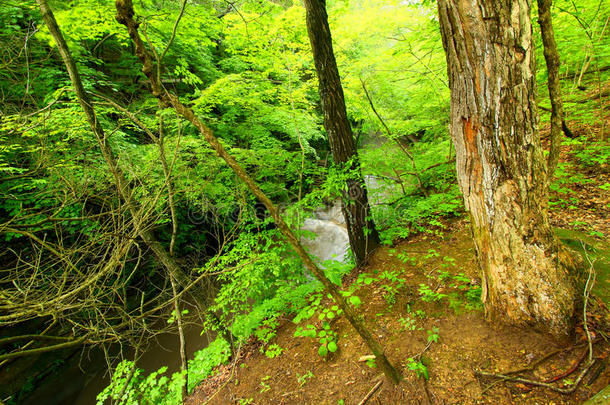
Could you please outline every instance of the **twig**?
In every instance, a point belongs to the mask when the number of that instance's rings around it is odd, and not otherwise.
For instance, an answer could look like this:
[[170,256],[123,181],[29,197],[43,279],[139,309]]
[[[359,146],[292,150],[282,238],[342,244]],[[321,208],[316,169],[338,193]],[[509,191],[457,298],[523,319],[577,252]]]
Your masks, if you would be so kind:
[[125,379],[125,383],[124,383],[122,388],[117,397],[118,399],[123,398],[123,396],[128,388],[131,381],[137,369],[136,362],[136,360],[138,356],[138,351],[136,347],[136,350],[134,354],[134,360],[131,368],[129,372],[129,373]]
[[548,379],[543,382],[547,383],[551,383],[557,381],[566,377],[576,371],[579,366],[587,355],[588,350],[585,350],[581,356],[582,357],[578,358],[570,368],[564,372],[560,373],[560,374]]
[[420,360],[422,356],[427,350],[431,345],[433,341],[431,340],[430,339],[427,343],[427,344],[421,352],[413,357],[415,359]]
[[60,98],[66,90],[66,88],[62,88],[56,95],[56,96],[55,100],[54,100],[44,107],[34,112],[24,115],[23,118],[28,118],[32,116],[34,116],[43,112],[47,110],[53,106],[55,104],[61,101]]
[[359,403],[358,405],[364,405],[373,395],[379,388],[383,383],[383,379],[382,379],[371,389]]
[[585,256],[590,265],[589,269],[589,273],[583,294],[584,299],[583,308],[583,327],[586,333],[589,349],[589,363],[592,363],[593,359],[593,355],[592,342],[590,334],[587,323],[587,306],[590,293],[595,283],[596,275],[594,267],[594,263],[590,259],[587,253],[583,242],[581,241],[582,248],[585,253]]
[[[379,120],[385,129],[389,139],[393,140],[397,144],[401,150],[408,158],[410,160],[413,171],[413,174],[416,179],[421,190],[425,197],[428,197],[429,195],[421,179],[413,156],[408,149],[404,147],[400,141],[393,136],[389,128],[376,109],[374,105],[371,97],[366,87],[364,80],[360,78],[361,83],[366,97],[372,110]],[[411,142],[414,144],[414,140],[410,138]]]
[[[160,66],[163,60],[163,59],[167,53],[173,42],[175,38],[177,31],[178,26],[184,14],[185,8],[186,8],[187,0],[183,0],[180,11],[178,16],[175,22],[173,27],[171,36],[165,48],[161,54],[159,58],[159,64]],[[160,77],[159,75],[158,78]]]
[[176,282],[174,278],[171,274],[168,274],[171,284],[174,301],[175,315],[178,330],[179,338],[179,349],[181,361],[181,370],[184,374],[185,378],[184,382],[182,386],[182,398],[185,399],[188,393],[188,364],[186,350],[186,344],[183,327],[182,316],[180,309],[180,305],[179,300],[177,297],[177,293]]
[[496,385],[502,382],[504,380],[496,380],[490,384],[481,391],[481,396]]

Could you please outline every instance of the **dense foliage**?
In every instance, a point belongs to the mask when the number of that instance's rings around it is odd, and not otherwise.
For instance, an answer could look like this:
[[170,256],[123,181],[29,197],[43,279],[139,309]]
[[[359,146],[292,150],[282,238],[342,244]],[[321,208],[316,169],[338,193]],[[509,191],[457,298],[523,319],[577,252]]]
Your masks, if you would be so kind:
[[[173,296],[168,276],[133,231],[133,219],[116,187],[114,174],[108,167],[72,91],[69,78],[34,1],[9,2],[0,6],[0,95],[0,212],[1,266],[1,336],[12,336],[15,325],[34,334],[43,332],[100,346],[119,342],[134,346],[145,337],[175,326],[165,324],[172,310]],[[202,330],[230,330],[234,343],[219,338],[188,362],[189,390],[230,357],[231,350],[254,336],[266,351],[280,317],[311,308],[311,293],[320,294],[321,286],[304,273],[298,257],[283,243],[263,208],[199,135],[170,109],[161,108],[151,93],[124,27],[115,22],[114,2],[100,0],[50,1],[93,103],[109,144],[129,182],[130,195],[140,208],[140,218],[193,279],[205,274],[215,319],[206,318]],[[332,165],[322,120],[316,76],[307,35],[304,8],[297,2],[188,0],[182,16],[182,1],[142,0],[135,5],[148,46],[163,60],[159,74],[165,86],[175,91],[213,131],[272,200],[283,207],[286,219],[296,231],[315,209],[332,204],[345,188],[346,169]],[[328,1],[330,22],[350,120],[355,133],[373,207],[373,216],[385,245],[440,225],[438,217],[460,215],[462,206],[453,166],[453,154],[448,130],[449,100],[445,61],[434,6],[426,1],[369,0],[347,1]],[[608,11],[597,1],[574,2],[558,0],[552,11],[563,65],[561,70],[568,117],[599,126],[608,71]],[[116,362],[111,385],[99,395],[100,403],[111,397],[125,403],[180,403],[184,372],[163,378],[164,369],[147,375],[131,361]],[[579,146],[574,158],[591,167],[607,167],[609,151],[602,119],[601,136],[569,140]],[[553,189],[557,192],[551,205],[566,207],[574,196],[568,185],[585,180],[576,178],[568,163],[561,163]],[[350,264],[326,263],[326,274],[339,285]],[[541,106],[548,106],[544,89],[546,74],[540,45],[537,49]],[[55,299],[94,277],[94,284],[53,308]],[[323,351],[337,347],[323,329]],[[21,349],[19,344],[0,346],[0,355]],[[27,309],[27,300],[44,305],[41,311]],[[29,293],[26,301],[14,304],[11,299]],[[161,156],[169,162],[169,174],[160,162]]]

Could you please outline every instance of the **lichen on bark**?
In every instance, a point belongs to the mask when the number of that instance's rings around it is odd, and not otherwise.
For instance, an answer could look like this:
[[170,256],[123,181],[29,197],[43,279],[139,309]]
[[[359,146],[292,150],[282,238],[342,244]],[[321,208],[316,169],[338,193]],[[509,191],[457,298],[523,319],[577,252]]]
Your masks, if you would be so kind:
[[483,281],[483,300],[488,319],[520,325],[532,325],[557,335],[565,335],[570,329],[571,321],[578,298],[577,290],[571,270],[578,261],[572,254],[563,248],[550,227],[547,215],[546,167],[539,139],[533,45],[529,2],[525,0],[478,0],[474,1],[438,0],[441,31],[446,54],[451,95],[451,132],[455,147],[457,173],[466,208],[470,214],[473,234]]

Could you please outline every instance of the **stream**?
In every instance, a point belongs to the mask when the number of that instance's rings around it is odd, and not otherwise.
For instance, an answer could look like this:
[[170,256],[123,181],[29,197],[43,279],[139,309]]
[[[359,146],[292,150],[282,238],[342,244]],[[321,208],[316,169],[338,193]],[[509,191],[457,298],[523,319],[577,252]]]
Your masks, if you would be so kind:
[[[38,384],[36,389],[21,403],[35,405],[94,405],[98,394],[109,384],[108,368],[102,350],[84,350],[82,358],[81,351],[75,352],[66,362],[60,372],[46,378]],[[348,235],[341,209],[340,201],[336,201],[329,207],[322,207],[314,212],[313,216],[305,219],[302,229],[317,234],[315,238],[303,237],[301,241],[312,255],[317,257],[320,263],[330,260],[345,262],[349,246]],[[164,333],[151,340],[148,347],[137,362],[137,366],[149,372],[166,365],[170,374],[180,369],[179,342],[177,333]],[[192,359],[194,352],[206,347],[211,338],[207,336],[200,336],[201,330],[196,319],[191,319],[184,329],[187,343],[187,356]],[[133,349],[126,352],[125,358],[133,358]]]
[[[92,350],[81,357],[78,351],[66,364],[59,373],[45,379],[23,403],[27,404],[64,405],[92,405],[96,403],[96,397],[109,383],[106,363],[101,350]],[[316,237],[302,237],[301,241],[311,255],[316,256],[320,263],[330,260],[346,262],[349,245],[348,235],[339,199],[331,205],[315,210],[312,216],[304,220],[302,229],[314,233]],[[610,297],[610,246],[577,231],[556,229],[556,233],[564,243],[582,254],[586,252],[594,259],[597,272],[597,283],[593,291],[606,302]],[[164,366],[168,367],[170,374],[180,368],[180,359],[178,349],[178,338],[176,333],[165,333],[154,338],[138,362],[138,366],[149,372]],[[365,176],[372,204],[376,205],[396,197],[396,186],[377,178]],[[208,336],[200,336],[201,329],[195,319],[190,319],[190,323],[185,328],[188,355],[191,359],[194,352],[205,347],[210,340]],[[133,356],[133,350],[127,357]]]
[[[109,383],[106,361],[101,350],[94,349],[89,351],[86,349],[81,359],[81,350],[75,353],[59,373],[53,375],[41,382],[33,393],[23,401],[24,404],[41,405],[96,405],[96,397]],[[180,369],[179,341],[177,333],[164,333],[157,336],[149,342],[149,346],[137,362],[138,366],[149,372],[167,366],[171,374]],[[184,328],[187,345],[187,354],[191,359],[195,351],[205,348],[210,340],[206,335],[200,336],[201,328],[196,326],[196,319],[184,320],[191,322]],[[125,354],[125,358],[133,358],[134,351],[130,347]]]

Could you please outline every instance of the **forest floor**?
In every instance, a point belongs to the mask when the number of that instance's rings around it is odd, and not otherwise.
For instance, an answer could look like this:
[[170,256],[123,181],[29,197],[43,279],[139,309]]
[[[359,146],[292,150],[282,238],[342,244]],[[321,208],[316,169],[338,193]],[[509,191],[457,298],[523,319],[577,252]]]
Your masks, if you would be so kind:
[[[560,375],[582,357],[585,350],[582,332],[565,342],[558,342],[534,330],[492,325],[484,320],[483,310],[452,309],[447,301],[424,302],[419,298],[418,285],[440,282],[431,275],[447,263],[446,256],[455,259],[449,271],[453,274],[463,273],[477,283],[477,265],[470,236],[464,220],[451,223],[442,237],[422,235],[401,243],[393,248],[380,248],[364,271],[397,270],[406,281],[391,308],[386,300],[387,294],[378,281],[357,291],[363,303],[361,310],[369,325],[384,346],[391,361],[403,369],[404,381],[395,387],[386,381],[369,402],[373,404],[466,403],[502,404],[507,403],[530,403],[547,404],[580,403],[610,383],[610,370],[606,365],[610,346],[601,340],[594,344],[594,355],[600,359],[591,377],[599,371],[597,379],[590,383],[588,377],[575,394],[567,396],[517,383],[496,383],[492,380],[477,378],[475,369],[501,373],[533,365],[546,354],[559,350],[557,355],[535,368],[530,378],[544,380]],[[381,378],[380,371],[359,360],[362,356],[370,354],[364,343],[342,317],[331,325],[338,333],[339,350],[325,359],[317,354],[317,340],[293,336],[297,326],[286,319],[273,342],[283,349],[282,354],[274,358],[266,357],[255,344],[243,350],[237,362],[221,367],[216,374],[201,385],[187,401],[188,405],[203,404],[213,394],[211,404],[249,403],[256,404],[333,404],[358,404]],[[421,354],[429,374],[428,382],[406,368],[408,358]],[[427,331],[438,328],[439,339],[428,346]],[[402,261],[403,253],[416,258],[415,263]],[[437,293],[449,293],[450,286],[439,286]],[[410,330],[405,319],[415,320],[415,330]],[[577,371],[561,379],[570,383]],[[594,308],[602,305],[600,301],[595,301]]]
[[[601,238],[610,238],[610,167],[607,163],[602,165],[592,164],[592,159],[597,158],[603,159],[604,152],[600,150],[592,152],[590,157],[579,155],[577,145],[564,145],[560,146],[560,163],[565,165],[564,176],[559,168],[555,176],[560,178],[560,189],[551,191],[551,201],[556,201],[549,211],[551,224],[553,227],[565,229],[574,229],[586,232],[596,231]],[[573,122],[569,124],[574,134],[589,140],[594,140],[593,134],[597,137],[601,130],[599,125]],[[548,126],[542,128],[543,145],[548,149],[549,138],[544,136],[548,133]],[[607,114],[605,129],[606,133],[610,132],[610,114]],[[610,101],[606,108],[610,110]],[[582,164],[588,160],[591,164]],[[607,140],[609,135],[605,135]]]
[[[499,373],[523,369],[522,375],[531,380],[552,381],[556,387],[570,388],[586,363],[587,340],[580,320],[574,334],[561,342],[535,330],[492,324],[486,321],[482,309],[467,293],[476,289],[480,282],[474,249],[466,219],[447,220],[445,227],[432,233],[416,235],[391,247],[379,247],[366,267],[359,271],[377,280],[369,284],[362,283],[356,293],[361,299],[360,311],[385,349],[390,361],[401,369],[404,379],[397,387],[384,379],[379,369],[362,360],[362,356],[370,355],[368,348],[343,317],[332,319],[331,326],[337,333],[339,350],[325,358],[318,355],[318,339],[294,336],[297,326],[288,318],[282,320],[276,336],[270,343],[278,345],[283,351],[271,359],[261,349],[261,343],[252,342],[241,348],[234,361],[217,369],[215,373],[198,387],[186,401],[186,405],[213,404],[362,404],[370,390],[382,383],[365,402],[371,404],[580,404],[610,383],[608,329],[610,321],[606,304],[610,274],[606,271],[598,273],[597,295],[589,300],[589,325],[593,332],[593,350],[596,361],[574,393],[567,395],[521,383],[507,382],[477,376],[477,370]],[[581,165],[577,167],[581,177],[591,181],[566,185],[579,197],[565,206],[559,205],[550,212],[552,226],[587,232],[606,254],[608,246],[602,239],[610,234],[608,193],[599,187],[610,182],[609,168],[589,169]],[[428,379],[408,368],[418,362],[425,366]],[[562,161],[572,160],[569,148],[563,148]],[[344,283],[345,288],[357,277],[351,276]],[[394,276],[385,279],[380,275],[385,272]],[[609,257],[603,258],[607,270]],[[333,306],[328,299],[325,307]]]

